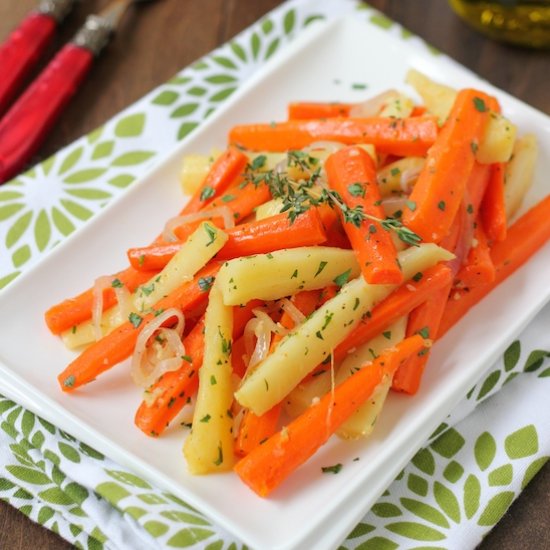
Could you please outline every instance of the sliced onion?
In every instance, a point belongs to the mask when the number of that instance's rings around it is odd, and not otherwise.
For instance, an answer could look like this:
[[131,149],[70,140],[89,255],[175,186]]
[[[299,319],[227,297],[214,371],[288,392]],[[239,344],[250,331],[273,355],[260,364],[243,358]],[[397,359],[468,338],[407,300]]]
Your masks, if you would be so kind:
[[333,153],[341,149],[345,146],[344,144],[336,141],[326,140],[318,141],[312,143],[303,149],[306,152],[325,151],[329,154]]
[[383,209],[386,216],[393,216],[396,212],[404,209],[406,205],[407,200],[407,196],[397,196],[393,197],[389,197],[383,200],[381,205]]
[[127,320],[132,310],[133,306],[131,293],[126,286],[117,286],[113,288],[114,290],[118,305],[119,312],[118,313],[121,321]]
[[96,341],[102,338],[103,335],[101,325],[103,310],[103,292],[112,285],[112,277],[106,276],[101,276],[94,281],[93,291],[92,312],[92,319],[93,331]]
[[279,301],[281,307],[290,317],[294,323],[295,326],[302,324],[305,321],[306,317],[296,306],[292,301],[287,298],[284,298]]
[[[148,323],[139,334],[131,361],[131,376],[137,386],[147,388],[166,372],[178,369],[182,362],[182,358],[185,354],[185,349],[181,340],[185,324],[185,320],[181,310],[170,308]],[[161,352],[153,345],[148,345],[150,339],[156,334],[165,339]],[[161,326],[172,317],[177,317],[177,325],[173,328],[166,328]]]
[[178,240],[174,233],[174,229],[182,225],[205,219],[211,219],[217,217],[221,217],[224,223],[224,227],[227,229],[233,228],[235,224],[233,213],[228,206],[221,206],[215,208],[182,216],[173,217],[166,222],[162,235],[163,239],[167,242],[174,242]]
[[350,109],[349,116],[353,118],[363,118],[375,116],[379,113],[386,103],[400,95],[396,90],[388,90],[363,102],[356,104]]
[[[247,350],[247,354],[250,358],[248,362],[248,369],[263,361],[269,352],[271,341],[271,331],[268,329],[263,320],[256,318],[252,318],[247,324],[244,331],[245,347]],[[256,338],[256,342],[254,346],[254,336]]]
[[286,335],[289,331],[281,325],[274,322],[272,318],[269,316],[267,312],[261,309],[256,308],[252,310],[255,316],[259,319],[263,321],[269,331],[282,336]]

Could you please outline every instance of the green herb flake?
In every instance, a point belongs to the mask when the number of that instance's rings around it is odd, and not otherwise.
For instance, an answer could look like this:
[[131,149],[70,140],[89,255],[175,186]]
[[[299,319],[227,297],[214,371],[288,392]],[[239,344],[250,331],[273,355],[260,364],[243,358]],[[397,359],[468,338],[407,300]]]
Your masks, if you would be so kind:
[[401,170],[397,167],[395,167],[390,170],[391,177],[392,176],[397,176],[401,174]]
[[324,323],[321,330],[325,330],[326,328],[330,323],[334,314],[333,312],[328,312],[325,314],[325,318]]
[[216,466],[220,466],[223,462],[223,452],[221,444],[221,442],[218,446],[218,457],[214,462],[214,463]]
[[74,334],[77,332],[77,327],[78,326],[74,325],[73,326],[71,329],[71,333]]
[[141,316],[134,312],[131,312],[128,318],[130,322],[134,327],[134,328],[138,328],[141,324],[143,320]]
[[216,377],[213,375],[211,375],[210,380],[210,384],[212,385],[216,385],[217,383]]
[[358,182],[356,183],[350,184],[347,188],[348,191],[352,196],[357,197],[365,197],[365,190],[364,185]]
[[209,414],[207,414],[201,418],[199,422],[208,423],[211,418],[211,415]]
[[324,339],[320,330],[316,332],[316,337],[322,340],[324,340]]
[[124,286],[124,285],[120,279],[118,278],[116,278],[112,280],[111,285],[114,288],[120,288]]
[[212,276],[206,276],[208,277],[203,277],[199,278],[198,283],[199,289],[203,292],[208,292],[211,288],[214,282],[215,278]]
[[173,397],[171,397],[168,402],[167,407],[170,408],[175,404],[176,399]]
[[254,158],[250,164],[250,168],[253,170],[258,170],[264,167],[266,163],[267,159],[266,155],[259,155]]
[[205,222],[204,227],[204,228],[210,240],[209,241],[206,245],[207,247],[214,243],[215,240],[217,236],[217,230],[211,225]]
[[315,273],[314,278],[318,276],[324,269],[328,263],[329,262],[323,261],[321,261],[318,268],[317,272]]
[[148,296],[154,291],[155,285],[156,284],[152,283],[150,284],[145,286],[141,286],[140,289],[140,291],[144,296]]
[[269,391],[269,385],[267,379],[264,379],[264,382],[266,391]]
[[180,357],[182,360],[188,362],[188,363],[192,363],[192,357],[189,355],[184,355]]
[[299,277],[298,276],[298,270],[296,269],[291,276],[291,279]]
[[475,141],[471,141],[470,143],[470,147],[473,154],[476,155],[479,147],[477,143]]
[[73,388],[76,381],[76,380],[74,375],[69,375],[63,382],[63,386],[67,388]]
[[387,339],[390,340],[392,335],[391,331],[385,331],[383,333],[382,331],[382,335]]
[[367,89],[367,84],[363,83],[353,83],[351,87],[355,90],[363,90]]
[[351,268],[334,278],[333,281],[337,286],[341,287],[348,282],[349,279],[351,274]]
[[225,203],[231,202],[232,201],[236,199],[235,195],[228,194],[221,197],[221,201]]
[[138,264],[139,266],[143,266],[145,259],[145,254],[144,256],[143,254],[138,257]]
[[326,473],[337,474],[341,471],[343,467],[343,463],[338,463],[336,464],[331,466],[321,467],[322,473]]
[[[267,253],[266,256],[268,259],[272,259],[274,258],[273,254],[269,253]],[[230,282],[232,282],[231,280]]]
[[355,298],[355,302],[353,307],[353,311],[355,311],[359,305],[360,304],[360,300],[359,298]]
[[426,326],[416,332],[421,336],[426,339],[429,338],[429,327]]
[[215,195],[215,191],[213,187],[209,186],[205,186],[202,190],[200,194],[200,201],[205,201],[211,198]]
[[445,201],[439,201],[438,206],[437,204],[438,208],[442,211],[445,211],[446,207],[446,205]]
[[488,107],[486,106],[485,102],[482,98],[476,97],[474,97],[473,100],[474,106],[476,110],[480,112],[484,112],[488,111]]
[[408,207],[410,211],[415,211],[417,207],[417,205],[415,201],[407,200],[406,202],[406,206]]
[[472,204],[468,204],[467,209],[467,213],[471,215],[474,213],[474,208]]
[[419,282],[422,278],[423,277],[423,273],[421,272],[417,272],[416,274],[412,276],[412,278],[415,282]]

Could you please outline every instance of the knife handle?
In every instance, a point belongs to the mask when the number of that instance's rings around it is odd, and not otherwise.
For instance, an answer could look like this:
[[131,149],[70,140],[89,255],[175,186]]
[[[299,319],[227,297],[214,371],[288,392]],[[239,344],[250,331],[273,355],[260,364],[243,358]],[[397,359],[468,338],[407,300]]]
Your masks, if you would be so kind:
[[0,115],[4,112],[30,72],[36,64],[44,50],[51,41],[56,31],[57,23],[54,17],[41,13],[30,13],[20,24],[0,47],[0,64],[2,75],[0,79]]
[[31,158],[55,122],[65,106],[77,90],[80,84],[90,70],[94,56],[90,50],[72,43],[64,46],[0,122],[0,183],[17,174]]

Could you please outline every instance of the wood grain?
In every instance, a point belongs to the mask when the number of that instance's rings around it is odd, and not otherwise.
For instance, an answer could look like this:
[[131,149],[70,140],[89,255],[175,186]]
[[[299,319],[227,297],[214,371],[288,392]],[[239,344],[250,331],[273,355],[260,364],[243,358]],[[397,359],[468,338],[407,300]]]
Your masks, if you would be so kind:
[[[92,74],[62,117],[35,161],[43,159],[80,136],[92,130],[193,61],[227,40],[278,4],[281,0],[159,0],[151,4],[137,8],[126,19],[118,35],[95,65]],[[443,0],[424,0],[420,2],[404,2],[400,0],[371,0],[371,4],[432,44],[491,82],[546,113],[550,113],[548,53],[517,49],[492,42],[471,30],[456,17]],[[484,550],[514,550],[519,547],[533,549],[550,548],[550,532],[547,527],[550,505],[550,465],[547,464],[514,504],[506,516],[479,547]],[[0,501],[0,547],[12,550],[63,550],[72,546],[52,533],[31,522],[23,514]],[[51,48],[50,55],[72,37],[86,15],[104,7],[109,0],[88,0],[79,4],[63,26]],[[0,41],[36,4],[35,0],[0,0]]]

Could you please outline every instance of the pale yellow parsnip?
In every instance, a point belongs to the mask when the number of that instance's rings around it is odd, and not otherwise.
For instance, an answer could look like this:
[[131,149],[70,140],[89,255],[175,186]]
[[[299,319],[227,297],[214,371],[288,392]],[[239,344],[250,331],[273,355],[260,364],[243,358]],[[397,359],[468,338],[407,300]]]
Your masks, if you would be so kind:
[[239,258],[226,262],[220,270],[217,277],[226,305],[240,305],[256,298],[267,300],[276,300],[296,293],[302,290],[313,290],[327,287],[337,276],[349,271],[349,280],[359,275],[359,268],[353,251],[327,247],[298,247],[300,248],[278,250],[271,253]]
[[[234,396],[241,405],[251,408],[255,414],[262,414],[280,401],[293,390],[305,376],[326,359],[332,351],[351,331],[364,314],[395,289],[395,285],[370,285],[361,276],[345,285],[335,297],[328,301],[288,335],[283,338],[273,352],[247,376]],[[412,247],[397,254],[406,280],[442,260],[448,261],[455,256],[434,244],[425,244],[418,247]]]
[[231,358],[233,319],[232,307],[224,306],[221,293],[215,282],[210,292],[209,301],[205,315],[205,342],[203,363],[199,373],[199,384],[191,432],[185,442],[183,450],[189,470],[192,474],[204,474],[231,469],[234,463],[231,405],[233,401],[233,388]]
[[476,152],[476,160],[481,163],[486,164],[490,164],[500,162],[508,162],[512,155],[516,138],[517,128],[506,118],[499,113],[491,112],[483,137],[480,142]]
[[[336,376],[336,384],[341,383],[356,371],[372,361],[376,356],[380,355],[386,350],[394,346],[404,339],[407,322],[406,315],[391,325],[381,334],[364,344],[348,355],[341,364]],[[372,395],[340,428],[337,433],[341,438],[352,439],[368,436],[374,428],[377,419],[382,409],[393,379],[387,375],[376,389]]]
[[519,209],[526,194],[530,188],[533,182],[535,167],[538,155],[538,145],[536,137],[530,133],[518,139],[515,144],[512,158],[505,168],[505,203],[507,220],[511,220]]
[[[156,275],[144,284],[137,288],[130,298],[130,309],[136,313],[141,314],[156,303],[160,299],[167,295],[184,282],[191,279],[198,271],[208,263],[223,246],[227,240],[227,234],[220,229],[207,222],[203,222],[191,235],[181,248],[160,273]],[[91,320],[79,324],[74,329],[70,329],[61,334],[65,346],[71,349],[87,345],[95,341],[95,334],[93,324]],[[100,327],[103,335],[107,334],[127,320],[120,315],[120,310],[118,306],[114,306],[103,312],[100,323]]]

